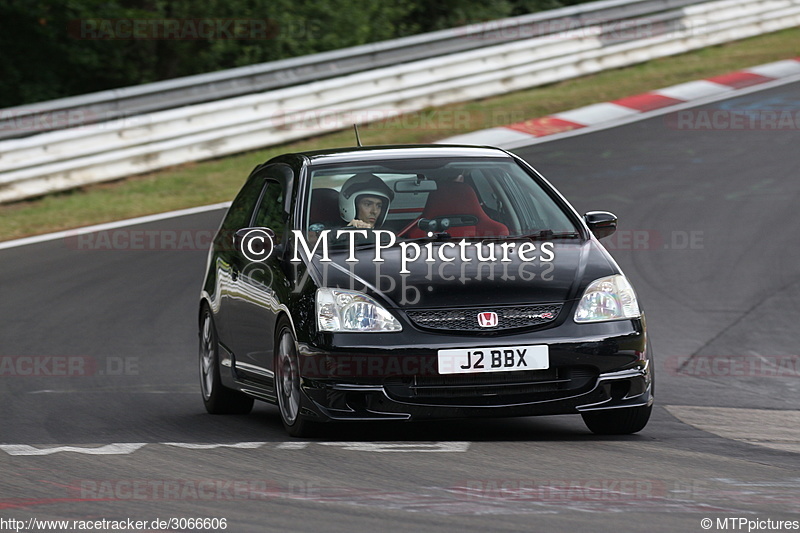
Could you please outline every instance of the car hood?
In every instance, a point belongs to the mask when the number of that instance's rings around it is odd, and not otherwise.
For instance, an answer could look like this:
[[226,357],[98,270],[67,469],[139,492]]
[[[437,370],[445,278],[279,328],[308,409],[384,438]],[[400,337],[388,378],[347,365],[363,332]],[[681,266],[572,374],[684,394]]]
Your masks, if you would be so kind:
[[375,261],[377,251],[373,248],[357,249],[353,255],[357,261],[347,261],[350,252],[331,252],[327,262],[318,254],[311,259],[310,270],[318,286],[360,290],[376,297],[389,307],[401,308],[441,308],[479,306],[489,303],[496,305],[511,305],[561,302],[580,297],[587,284],[596,278],[619,273],[619,269],[601,245],[594,238],[586,241],[568,240],[552,242],[551,261],[541,261],[539,252],[542,241],[535,242],[536,252],[526,257],[535,256],[536,260],[526,261],[517,253],[509,253],[505,262],[498,242],[485,243],[484,252],[492,245],[495,250],[495,260],[480,260],[476,248],[466,248],[463,261],[457,249],[443,250],[445,257],[454,259],[450,262],[441,261],[438,254],[442,242],[429,243],[435,261],[425,262],[427,251],[424,246],[419,260],[405,263],[407,272],[402,272],[402,248],[396,247],[381,250],[380,258],[384,261]]

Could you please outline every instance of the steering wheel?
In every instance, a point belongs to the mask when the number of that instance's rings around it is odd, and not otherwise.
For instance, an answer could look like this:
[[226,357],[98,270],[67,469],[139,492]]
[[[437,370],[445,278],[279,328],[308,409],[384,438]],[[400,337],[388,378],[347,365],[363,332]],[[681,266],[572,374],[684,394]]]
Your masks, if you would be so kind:
[[406,235],[414,226],[426,233],[431,232],[436,233],[445,232],[452,227],[476,226],[478,223],[478,218],[474,215],[464,214],[458,215],[446,215],[434,217],[430,219],[418,218],[401,231],[398,235],[402,237]]

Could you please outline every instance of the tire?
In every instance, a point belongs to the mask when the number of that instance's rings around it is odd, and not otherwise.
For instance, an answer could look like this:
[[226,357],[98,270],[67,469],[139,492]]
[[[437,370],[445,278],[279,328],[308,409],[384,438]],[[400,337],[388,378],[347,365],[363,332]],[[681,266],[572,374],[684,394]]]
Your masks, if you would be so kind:
[[287,433],[293,437],[308,437],[314,435],[317,431],[317,424],[304,418],[302,412],[304,405],[300,383],[299,363],[297,354],[295,338],[288,321],[284,318],[279,321],[276,336],[274,373],[275,371],[275,390],[282,422]]
[[254,399],[240,392],[229,389],[223,386],[220,378],[219,355],[219,347],[217,335],[212,315],[207,306],[203,306],[200,319],[200,331],[199,362],[201,393],[206,410],[211,414],[247,414],[252,410]]
[[604,411],[580,413],[584,422],[591,431],[596,434],[607,435],[619,435],[635,433],[642,430],[647,424],[651,414],[652,409],[652,405],[644,406],[613,409]]

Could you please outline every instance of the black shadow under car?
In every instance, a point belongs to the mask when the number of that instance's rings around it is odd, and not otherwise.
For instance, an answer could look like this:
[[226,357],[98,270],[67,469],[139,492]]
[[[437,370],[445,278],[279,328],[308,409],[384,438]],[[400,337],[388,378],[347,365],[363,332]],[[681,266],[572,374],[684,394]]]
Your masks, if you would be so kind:
[[580,414],[591,432],[606,434],[634,433],[645,427],[653,405],[653,367],[642,309],[628,280],[598,239],[615,232],[616,216],[598,210],[580,216],[558,192],[525,161],[501,149],[436,145],[353,148],[282,155],[256,167],[234,200],[210,248],[199,310],[201,391],[209,413],[248,413],[256,399],[277,404],[286,430],[293,436],[307,436],[321,422]]

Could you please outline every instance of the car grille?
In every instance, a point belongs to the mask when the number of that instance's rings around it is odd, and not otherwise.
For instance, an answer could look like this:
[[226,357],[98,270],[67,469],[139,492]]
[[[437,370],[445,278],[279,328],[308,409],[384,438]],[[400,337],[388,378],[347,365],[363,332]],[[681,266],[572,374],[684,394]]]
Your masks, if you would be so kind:
[[[562,304],[540,304],[535,305],[504,307],[491,307],[427,310],[407,310],[407,315],[414,324],[423,328],[438,330],[474,332],[488,332],[539,326],[555,321],[562,307]],[[478,319],[479,313],[492,312],[497,314],[497,326],[483,327],[479,325]]]
[[434,403],[448,405],[495,405],[507,403],[541,401],[565,397],[591,388],[597,380],[598,372],[592,367],[558,367],[545,370],[435,376],[420,376],[408,378],[394,377],[385,379],[384,387],[388,395],[395,399],[415,403]]

